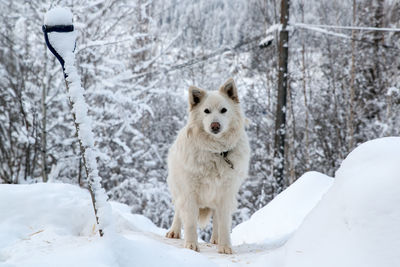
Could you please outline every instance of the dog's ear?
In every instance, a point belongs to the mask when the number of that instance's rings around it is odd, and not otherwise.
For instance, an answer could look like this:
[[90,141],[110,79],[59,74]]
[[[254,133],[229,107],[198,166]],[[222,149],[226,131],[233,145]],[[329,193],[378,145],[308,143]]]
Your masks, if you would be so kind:
[[239,103],[239,101],[236,84],[235,83],[233,79],[234,78],[230,78],[220,87],[219,91],[224,94],[226,95],[235,102],[238,103]]
[[202,101],[202,100],[206,94],[206,91],[203,90],[199,88],[192,86],[190,86],[189,89],[189,104],[190,110],[191,110]]

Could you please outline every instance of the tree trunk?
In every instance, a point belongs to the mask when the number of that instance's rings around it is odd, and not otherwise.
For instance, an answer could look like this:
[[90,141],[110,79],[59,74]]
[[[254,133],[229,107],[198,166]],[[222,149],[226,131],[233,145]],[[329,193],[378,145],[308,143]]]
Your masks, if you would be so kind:
[[[349,140],[348,147],[348,151],[351,151],[354,145],[354,104],[355,90],[354,86],[355,80],[355,31],[353,28],[352,33],[352,53],[351,70],[350,91],[350,102],[349,106],[350,110],[349,111],[348,128]],[[353,0],[353,21],[352,26],[355,26],[356,20],[356,0]]]
[[289,4],[290,0],[281,0],[281,15],[280,22],[282,26],[280,33],[278,53],[279,53],[278,85],[277,108],[276,112],[275,127],[274,150],[274,175],[276,182],[275,194],[281,192],[284,188],[286,184],[284,177],[285,161],[285,149],[286,115],[287,89],[288,61],[288,32],[287,25],[289,17]]
[[[43,84],[42,93],[42,100],[41,98],[42,104],[42,136],[41,143],[42,151],[41,149],[42,159],[42,178],[45,183],[48,181],[47,168],[48,170],[47,163],[46,159],[47,157],[47,129],[46,125],[47,115],[47,110],[46,101],[47,93],[46,86],[48,85]],[[46,70],[47,61],[46,59],[45,64],[45,68]],[[45,57],[47,57],[47,55],[45,52]]]
[[[310,163],[309,162],[310,158],[309,153],[309,117],[308,102],[307,95],[306,78],[306,74],[305,53],[305,42],[304,37],[303,35],[302,42],[302,48],[301,52],[302,56],[302,82],[304,98],[305,116],[305,167],[306,171],[309,171],[310,167]],[[304,0],[301,3],[301,11],[302,23],[304,23]]]

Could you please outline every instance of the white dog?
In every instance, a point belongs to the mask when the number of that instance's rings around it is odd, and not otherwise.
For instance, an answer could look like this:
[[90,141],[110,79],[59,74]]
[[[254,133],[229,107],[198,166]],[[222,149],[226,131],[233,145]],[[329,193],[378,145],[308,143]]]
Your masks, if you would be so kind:
[[213,228],[211,243],[218,244],[218,253],[232,254],[230,238],[232,212],[236,209],[236,195],[241,184],[247,176],[248,172],[250,153],[248,138],[245,132],[245,123],[246,119],[240,106],[236,86],[233,79],[229,79],[218,91],[207,91],[194,87],[189,87],[189,116],[187,124],[179,133],[169,152],[168,161],[169,174],[167,180],[172,195],[175,211],[173,222],[170,230],[166,236],[170,238],[180,238],[182,223],[184,228],[185,247],[199,252],[197,233],[197,221],[203,228],[213,215]]

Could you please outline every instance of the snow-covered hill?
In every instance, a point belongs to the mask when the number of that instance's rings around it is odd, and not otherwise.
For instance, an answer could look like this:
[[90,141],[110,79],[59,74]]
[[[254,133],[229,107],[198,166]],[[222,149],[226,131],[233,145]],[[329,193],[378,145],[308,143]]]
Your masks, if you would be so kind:
[[322,174],[311,172],[304,175],[267,205],[252,216],[250,220],[239,225],[233,230],[232,237],[235,255],[219,255],[214,245],[200,243],[200,254],[184,248],[182,240],[164,238],[165,229],[160,229],[144,216],[131,214],[128,206],[112,201],[113,221],[103,238],[98,237],[89,192],[74,185],[62,184],[0,185],[0,266],[44,266],[109,266],[272,266],[276,267],[321,266],[400,266],[400,255],[398,251],[400,244],[400,211],[397,206],[400,201],[400,155],[400,137],[379,139],[362,145],[350,154],[336,174],[336,180]]

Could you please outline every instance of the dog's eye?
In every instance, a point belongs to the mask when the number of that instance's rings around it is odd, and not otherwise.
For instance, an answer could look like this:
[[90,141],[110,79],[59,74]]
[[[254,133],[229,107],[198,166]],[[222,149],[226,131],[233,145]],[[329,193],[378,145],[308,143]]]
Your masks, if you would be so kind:
[[226,108],[222,108],[220,112],[223,113],[227,112],[227,109]]
[[209,115],[210,111],[209,109],[205,109],[204,111],[207,115],[208,113]]

